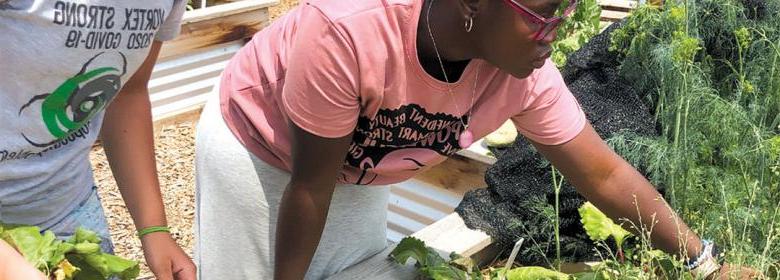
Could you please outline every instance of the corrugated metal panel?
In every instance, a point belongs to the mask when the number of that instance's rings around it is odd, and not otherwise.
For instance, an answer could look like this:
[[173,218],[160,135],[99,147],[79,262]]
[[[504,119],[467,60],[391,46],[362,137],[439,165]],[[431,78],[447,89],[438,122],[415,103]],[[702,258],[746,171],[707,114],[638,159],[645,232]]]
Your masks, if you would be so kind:
[[459,204],[462,198],[456,194],[418,180],[413,179],[397,184],[391,186],[391,192],[388,207],[388,224],[387,237],[390,242],[397,242],[404,237],[418,231],[453,212],[455,207]]
[[218,81],[220,75],[227,63],[232,57],[243,45],[243,41],[235,41],[207,48],[199,49],[189,53],[163,59],[156,64],[149,84],[150,96],[154,119],[160,118],[196,108],[205,104],[208,95]]

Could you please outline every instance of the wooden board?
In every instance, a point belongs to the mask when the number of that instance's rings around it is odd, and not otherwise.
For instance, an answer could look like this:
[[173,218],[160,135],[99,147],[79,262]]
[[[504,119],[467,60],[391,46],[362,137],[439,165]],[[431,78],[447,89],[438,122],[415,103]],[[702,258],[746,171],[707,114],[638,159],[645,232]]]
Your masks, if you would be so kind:
[[389,255],[395,247],[395,245],[390,245],[383,251],[379,253],[330,277],[326,278],[328,280],[362,280],[366,279],[379,280],[411,280],[416,279],[417,275],[414,265],[410,264],[403,266],[397,264],[388,258]]
[[[468,229],[460,216],[456,213],[452,213],[439,221],[412,235],[424,241],[426,245],[435,249],[445,258],[449,258],[449,253],[454,252],[466,256],[474,257],[478,260],[490,260],[494,254],[486,254],[486,252],[494,252],[491,246],[492,240],[485,232]],[[375,280],[413,280],[417,275],[412,262],[402,266],[387,258],[396,245],[391,245],[383,251],[327,279],[332,280],[370,279]]]
[[[492,244],[492,240],[488,235],[481,231],[469,229],[457,212],[452,214],[411,235],[425,242],[427,246],[437,250],[439,254],[448,259],[451,252],[470,257],[479,263],[483,267],[490,264],[500,252]],[[412,261],[403,266],[387,258],[397,244],[392,244],[383,251],[337,274],[326,279],[331,280],[353,280],[362,279],[389,280],[411,280],[416,279],[417,275]],[[597,263],[593,262],[561,264],[561,271],[565,273],[576,273],[590,270]]]
[[161,58],[185,54],[192,50],[251,37],[269,23],[269,14],[268,7],[278,4],[278,0],[247,0],[186,12],[182,21],[181,34],[174,40],[165,43],[161,51]]
[[602,10],[621,11],[628,12],[634,9],[638,6],[638,1],[614,0],[598,0],[598,4],[601,6]]
[[629,12],[621,11],[602,10],[601,17],[601,21],[615,22],[619,21],[629,15]]
[[602,22],[616,22],[628,16],[632,10],[636,8],[640,4],[636,1],[618,0],[597,0],[602,10],[600,18]]
[[424,241],[426,245],[437,250],[443,257],[448,258],[450,253],[454,252],[464,256],[473,256],[489,246],[492,242],[492,238],[482,231],[469,229],[465,224],[462,218],[456,213],[452,213],[446,217],[427,227],[411,235]]
[[469,190],[485,187],[484,175],[486,170],[490,164],[472,159],[461,155],[456,154],[446,160],[442,163],[422,173],[418,174],[415,178],[419,180],[442,188],[462,196]]

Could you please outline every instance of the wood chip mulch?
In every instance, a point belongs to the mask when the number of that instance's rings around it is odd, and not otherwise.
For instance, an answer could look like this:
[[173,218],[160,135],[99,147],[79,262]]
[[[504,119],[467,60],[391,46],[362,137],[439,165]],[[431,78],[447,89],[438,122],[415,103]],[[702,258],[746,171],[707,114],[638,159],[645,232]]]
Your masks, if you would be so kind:
[[[195,209],[194,204],[195,185],[194,172],[194,153],[195,121],[189,121],[177,124],[164,126],[155,137],[157,166],[168,222],[173,236],[186,252],[192,256],[193,243],[193,225]],[[142,262],[142,276],[149,276],[151,273],[145,263],[140,241],[135,235],[136,230],[114,180],[103,150],[101,146],[97,145],[93,148],[90,158],[94,168],[95,178],[109,224],[117,255]]]
[[299,0],[280,0],[278,5],[273,6],[269,8],[270,16],[271,21],[275,20],[275,19],[284,14],[291,9],[298,5]]

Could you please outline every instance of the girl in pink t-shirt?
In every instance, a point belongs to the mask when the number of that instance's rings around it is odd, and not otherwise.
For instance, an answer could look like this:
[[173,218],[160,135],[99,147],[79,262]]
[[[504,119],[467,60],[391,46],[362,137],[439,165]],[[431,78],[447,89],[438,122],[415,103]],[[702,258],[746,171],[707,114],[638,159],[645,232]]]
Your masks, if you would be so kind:
[[[694,259],[704,252],[702,243],[669,208],[650,184],[638,172],[606,146],[588,122],[555,66],[548,60],[557,25],[567,13],[553,18],[561,0],[436,0],[310,0],[257,34],[232,60],[224,71],[218,92],[204,110],[198,130],[197,147],[199,276],[205,279],[322,279],[381,251],[386,245],[386,212],[389,184],[400,182],[434,166],[511,119],[519,131],[573,183],[584,196],[613,218],[626,217],[638,224],[637,206],[644,222],[655,220],[653,240],[659,248]],[[577,4],[572,0],[568,12]]]

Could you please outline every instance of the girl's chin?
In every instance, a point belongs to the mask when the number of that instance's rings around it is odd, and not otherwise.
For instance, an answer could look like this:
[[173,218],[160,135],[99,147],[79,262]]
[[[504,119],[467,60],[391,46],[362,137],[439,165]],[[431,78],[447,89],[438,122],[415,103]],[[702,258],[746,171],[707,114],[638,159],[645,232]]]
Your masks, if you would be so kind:
[[509,73],[514,77],[519,79],[523,79],[526,78],[532,74],[535,69],[534,67],[524,67],[526,68],[516,70]]

